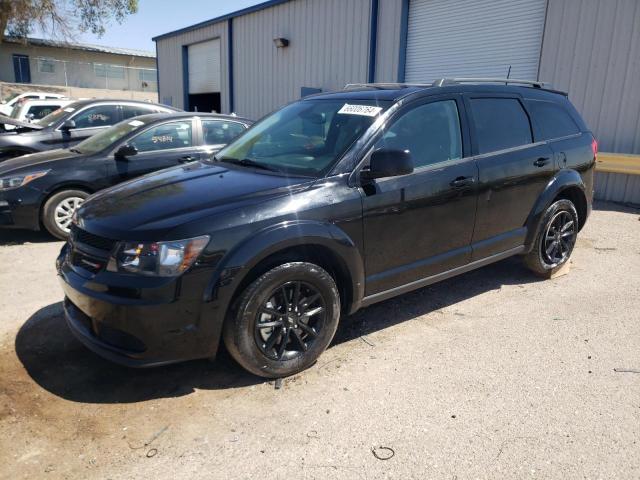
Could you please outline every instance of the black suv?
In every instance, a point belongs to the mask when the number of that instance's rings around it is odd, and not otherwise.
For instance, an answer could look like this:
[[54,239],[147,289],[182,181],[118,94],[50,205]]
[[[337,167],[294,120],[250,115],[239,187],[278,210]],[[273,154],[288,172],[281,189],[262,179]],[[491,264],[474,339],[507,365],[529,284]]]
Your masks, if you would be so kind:
[[110,359],[133,366],[147,366],[215,355],[222,337],[232,356],[251,373],[267,377],[287,376],[310,366],[332,341],[340,316],[368,305],[514,255],[523,255],[526,266],[546,277],[566,263],[590,211],[597,143],[566,95],[535,83],[522,86],[443,79],[430,85],[370,85],[304,98],[266,117],[217,154],[217,163],[194,163],[143,177],[96,194],[79,208],[69,240],[58,258],[57,267],[66,296],[64,306],[69,327],[89,348]]
[[60,148],[68,148],[101,131],[123,120],[136,116],[153,113],[167,113],[180,111],[174,108],[148,102],[135,101],[131,100],[90,99],[77,101],[55,111],[38,121],[31,123],[18,122],[13,119],[0,119],[0,123],[5,122],[17,128],[4,132],[0,130],[0,162],[7,159],[31,153]]

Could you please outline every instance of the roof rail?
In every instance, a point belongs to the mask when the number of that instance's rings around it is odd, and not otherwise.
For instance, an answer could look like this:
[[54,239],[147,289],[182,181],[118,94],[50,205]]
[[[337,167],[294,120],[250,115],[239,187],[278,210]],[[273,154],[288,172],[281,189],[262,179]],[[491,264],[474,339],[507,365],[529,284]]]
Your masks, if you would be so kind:
[[535,88],[550,88],[550,85],[544,82],[518,79],[504,78],[442,78],[433,82],[433,86],[437,86],[439,87],[451,84],[464,83],[495,83],[514,84],[529,85]]
[[433,87],[433,84],[411,83],[400,83],[397,82],[393,83],[352,83],[345,85],[344,89],[355,88],[361,88],[365,87],[372,88],[386,88],[417,87]]

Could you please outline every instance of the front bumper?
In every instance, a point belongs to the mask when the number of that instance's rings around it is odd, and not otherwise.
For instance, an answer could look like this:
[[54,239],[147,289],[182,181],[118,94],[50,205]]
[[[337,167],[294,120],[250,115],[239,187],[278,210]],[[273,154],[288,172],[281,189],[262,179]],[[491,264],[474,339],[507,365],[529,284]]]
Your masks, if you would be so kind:
[[0,192],[0,227],[21,228],[33,230],[40,230],[40,210],[42,199],[42,193],[33,189],[17,188],[18,189]]
[[201,293],[210,275],[209,271],[203,270],[190,272],[177,279],[142,278],[108,273],[91,274],[69,263],[69,245],[65,244],[57,262],[58,273],[65,295],[64,310],[67,323],[72,333],[88,348],[111,361],[131,367],[150,367],[188,360],[215,356],[222,327],[222,316],[217,314],[215,304],[204,302]]

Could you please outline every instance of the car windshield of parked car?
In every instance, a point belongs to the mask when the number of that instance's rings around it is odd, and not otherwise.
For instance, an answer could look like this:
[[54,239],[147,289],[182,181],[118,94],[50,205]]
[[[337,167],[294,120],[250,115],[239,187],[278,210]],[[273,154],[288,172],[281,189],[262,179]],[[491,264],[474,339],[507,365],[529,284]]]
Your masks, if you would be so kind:
[[266,170],[295,175],[317,177],[323,176],[389,105],[390,102],[345,100],[326,100],[318,99],[300,101],[287,106],[262,120],[247,132],[216,155],[218,161],[233,163]]
[[48,127],[53,125],[63,118],[63,117],[67,116],[75,110],[72,104],[62,108],[58,109],[46,116],[34,123],[36,123],[44,127]]
[[83,154],[92,154],[100,152],[108,148],[132,132],[138,130],[151,122],[151,119],[147,119],[143,118],[128,119],[90,137],[77,145],[73,150]]

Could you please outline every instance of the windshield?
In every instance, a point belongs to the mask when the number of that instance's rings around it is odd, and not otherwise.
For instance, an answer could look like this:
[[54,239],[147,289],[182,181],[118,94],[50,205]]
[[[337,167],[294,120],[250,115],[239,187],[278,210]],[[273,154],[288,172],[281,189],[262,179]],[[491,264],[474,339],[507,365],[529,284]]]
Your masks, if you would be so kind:
[[389,105],[389,102],[336,100],[319,100],[300,101],[287,106],[265,118],[216,155],[216,160],[297,175],[319,177],[326,173],[335,163]]
[[48,127],[58,122],[59,120],[73,112],[75,109],[72,103],[69,105],[58,109],[54,111],[48,115],[37,121],[33,122],[44,127]]
[[97,153],[108,148],[113,144],[126,136],[130,133],[141,128],[151,122],[151,119],[146,119],[142,118],[128,119],[90,137],[77,145],[74,150],[83,154],[90,154]]

